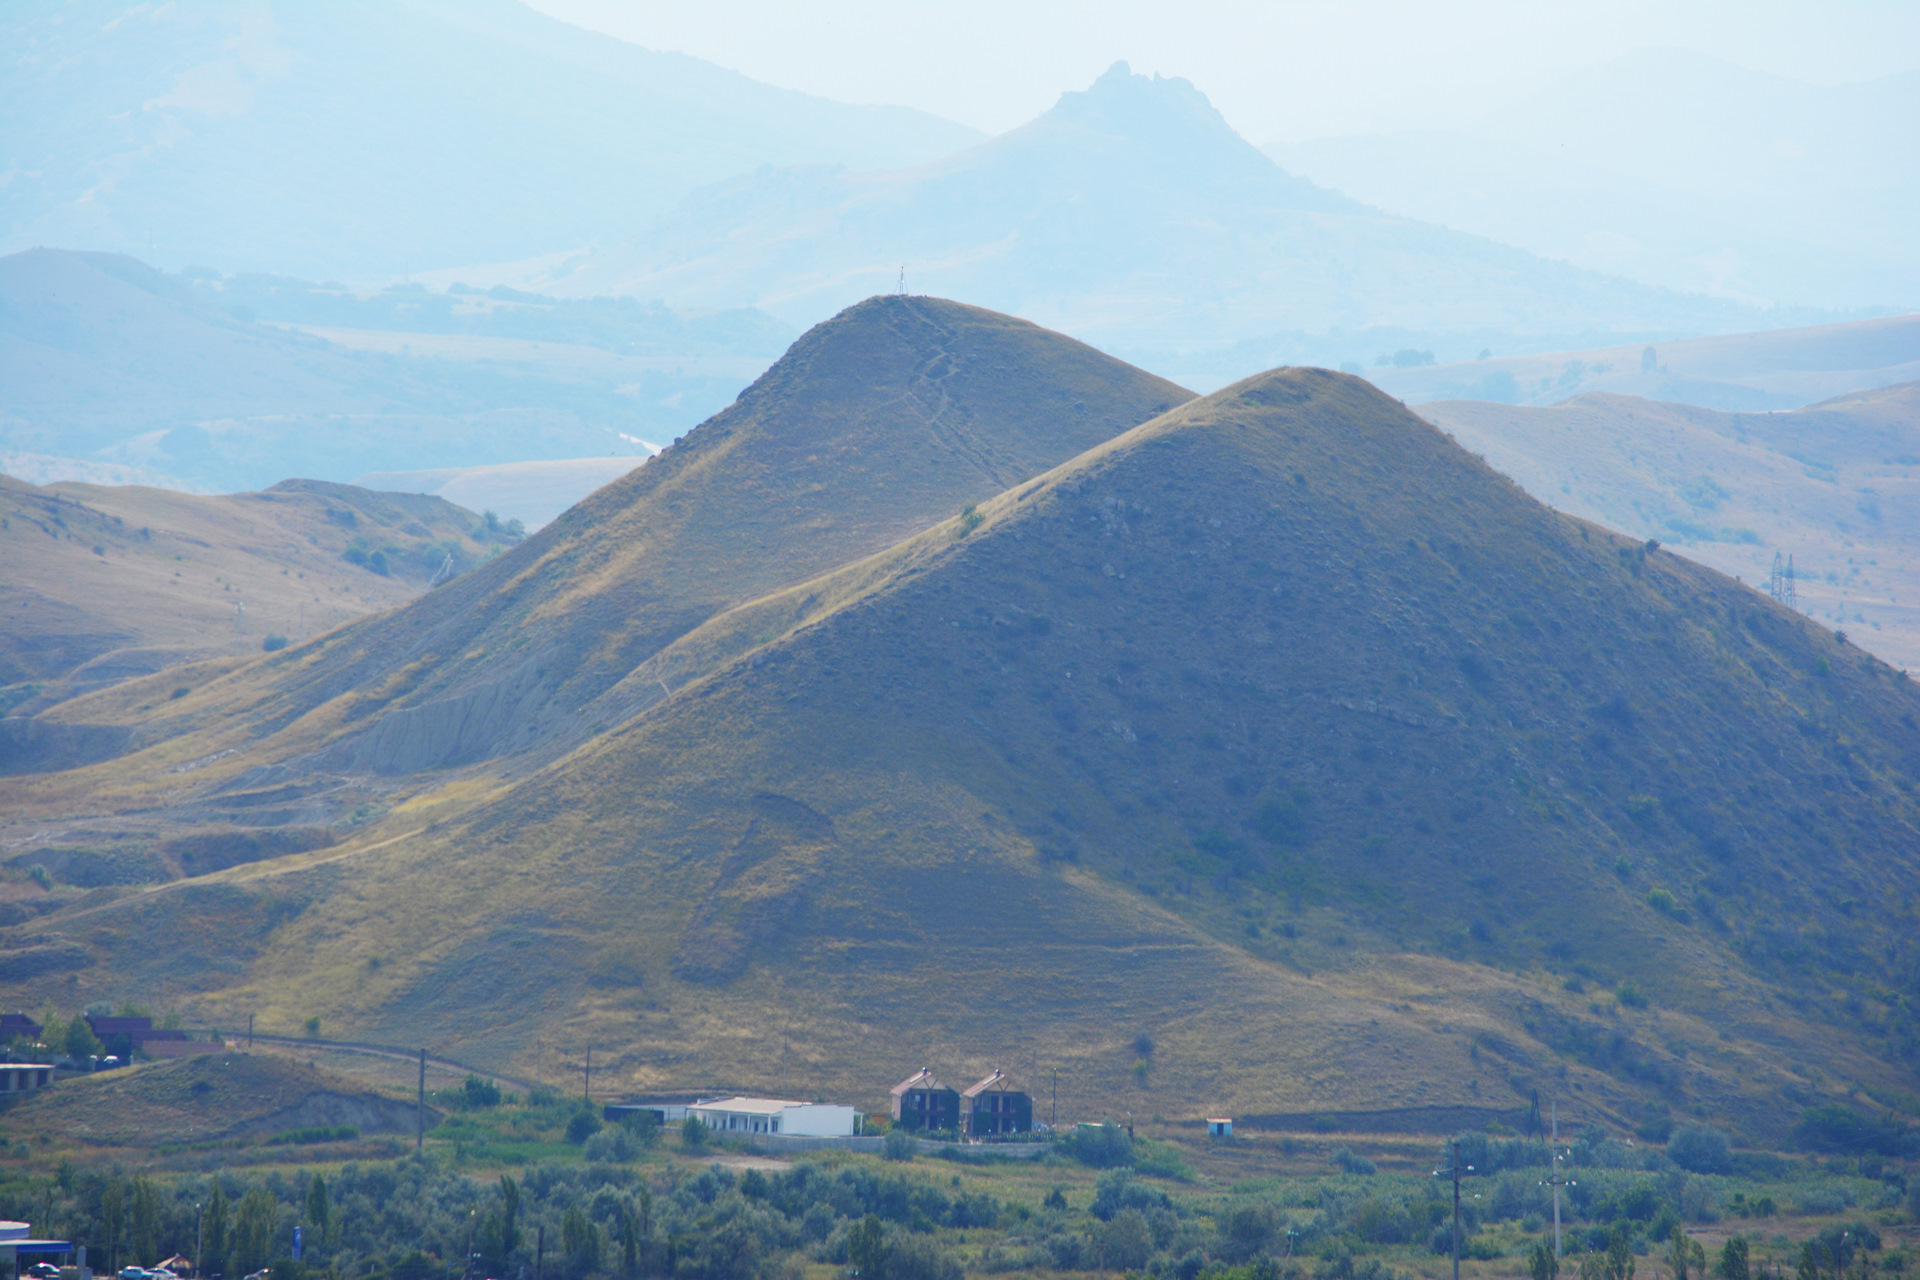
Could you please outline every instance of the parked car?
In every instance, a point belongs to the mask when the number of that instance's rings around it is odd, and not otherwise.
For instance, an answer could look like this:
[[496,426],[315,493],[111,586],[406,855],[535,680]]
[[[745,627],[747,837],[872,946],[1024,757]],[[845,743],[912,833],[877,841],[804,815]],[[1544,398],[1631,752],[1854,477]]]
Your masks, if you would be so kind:
[[151,1273],[139,1266],[130,1264],[119,1270],[116,1274],[117,1280],[150,1280]]
[[33,1265],[26,1273],[30,1280],[58,1280],[61,1268],[53,1263],[42,1262]]

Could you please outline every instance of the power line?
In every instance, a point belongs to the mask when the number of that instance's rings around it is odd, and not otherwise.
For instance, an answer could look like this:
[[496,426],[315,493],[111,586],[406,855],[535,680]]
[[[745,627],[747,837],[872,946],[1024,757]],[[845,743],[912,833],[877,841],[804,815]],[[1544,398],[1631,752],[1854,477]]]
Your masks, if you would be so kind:
[[1473,1166],[1461,1166],[1458,1140],[1448,1143],[1450,1156],[1449,1168],[1434,1171],[1434,1177],[1449,1177],[1452,1183],[1453,1209],[1451,1236],[1453,1280],[1459,1280],[1460,1246],[1460,1216],[1461,1200],[1460,1181],[1463,1176],[1474,1176]]

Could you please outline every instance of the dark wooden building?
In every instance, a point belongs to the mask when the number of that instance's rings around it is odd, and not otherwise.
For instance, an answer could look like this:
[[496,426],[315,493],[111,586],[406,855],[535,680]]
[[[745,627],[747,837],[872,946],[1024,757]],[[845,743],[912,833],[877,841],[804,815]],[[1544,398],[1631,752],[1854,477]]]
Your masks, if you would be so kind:
[[927,1067],[892,1088],[892,1122],[899,1127],[910,1130],[959,1132],[961,1122],[960,1096],[956,1091],[940,1082]]
[[1013,1081],[998,1068],[960,1095],[967,1137],[980,1138],[1030,1132],[1032,1125],[1032,1101],[1027,1093],[1014,1087]]
[[0,1044],[17,1038],[32,1042],[38,1042],[44,1029],[42,1025],[25,1013],[0,1013]]

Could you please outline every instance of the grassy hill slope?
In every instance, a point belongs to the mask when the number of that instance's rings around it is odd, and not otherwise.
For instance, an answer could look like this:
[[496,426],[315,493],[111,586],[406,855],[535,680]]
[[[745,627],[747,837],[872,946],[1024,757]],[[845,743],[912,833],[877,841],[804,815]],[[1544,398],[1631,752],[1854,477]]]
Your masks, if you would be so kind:
[[1542,500],[1578,516],[1682,548],[1684,555],[1764,588],[1776,553],[1794,556],[1800,607],[1899,667],[1920,666],[1920,382],[1852,393],[1787,413],[1730,413],[1609,394],[1586,394],[1547,409],[1455,400],[1422,405],[1418,411]]
[[[940,300],[882,296],[813,329],[734,405],[643,466],[598,491],[510,554],[404,610],[348,629],[207,685],[175,706],[154,708],[140,689],[62,709],[62,724],[123,726],[156,751],[126,767],[172,791],[165,769],[231,748],[245,748],[200,776],[215,785],[244,770],[291,761],[272,781],[334,770],[395,775],[578,740],[635,709],[597,702],[641,663],[719,611],[880,550],[1189,398],[1185,390],[1020,320]],[[70,796],[94,796],[100,780],[86,778]],[[641,705],[664,690],[642,690]]]
[[480,516],[441,499],[301,480],[287,481],[259,493],[205,496],[147,487],[63,483],[40,488],[0,475],[0,597],[7,624],[0,631],[0,684],[7,709],[25,715],[79,692],[190,659],[257,654],[269,634],[297,640],[418,597],[435,577],[462,573],[516,539],[486,527]]
[[[1619,1118],[1686,1108],[1777,1138],[1802,1104],[1823,1094],[1904,1104],[1916,1039],[1911,1017],[1919,695],[1886,666],[1714,572],[1547,509],[1364,382],[1322,371],[1284,369],[1180,407],[883,554],[709,622],[703,666],[669,698],[549,768],[456,813],[399,809],[356,842],[166,887],[84,900],[8,933],[13,958],[65,947],[86,957],[10,986],[21,995],[161,989],[212,1019],[244,1007],[286,1027],[313,1013],[355,1035],[422,1038],[520,1062],[543,1040],[595,1045],[627,1087],[772,1082],[785,1060],[825,1091],[860,1097],[920,1062],[1062,1070],[1117,1111],[1277,1113],[1520,1105],[1532,1090],[1572,1092]],[[189,964],[154,943],[185,926],[220,958]]]

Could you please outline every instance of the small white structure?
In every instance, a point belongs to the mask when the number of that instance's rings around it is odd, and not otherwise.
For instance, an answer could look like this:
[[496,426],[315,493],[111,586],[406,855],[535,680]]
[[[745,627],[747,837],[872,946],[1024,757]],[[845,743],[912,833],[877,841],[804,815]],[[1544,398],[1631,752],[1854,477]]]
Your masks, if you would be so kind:
[[1209,1117],[1207,1121],[1208,1137],[1213,1138],[1231,1138],[1233,1134],[1233,1122],[1231,1118],[1219,1118]]
[[0,1063],[0,1094],[17,1093],[45,1088],[50,1086],[55,1068],[50,1064],[14,1063]]
[[858,1114],[851,1106],[803,1103],[798,1101],[737,1096],[729,1098],[697,1102],[686,1108],[686,1113],[719,1132],[751,1133],[819,1137],[853,1136],[857,1132]]

